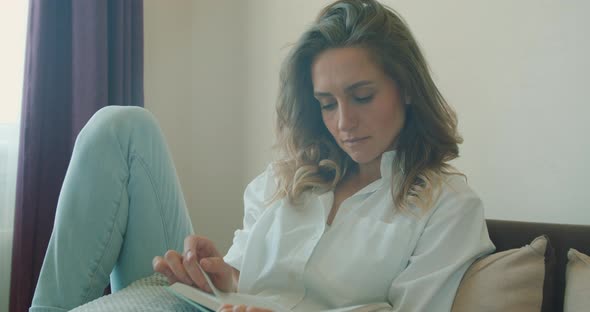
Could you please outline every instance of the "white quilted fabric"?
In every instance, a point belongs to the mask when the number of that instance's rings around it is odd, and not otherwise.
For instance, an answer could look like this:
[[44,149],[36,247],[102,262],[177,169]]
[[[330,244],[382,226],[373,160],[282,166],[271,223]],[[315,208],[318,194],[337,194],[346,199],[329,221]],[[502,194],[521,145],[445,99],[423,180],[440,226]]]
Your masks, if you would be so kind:
[[136,281],[124,289],[113,294],[102,297],[76,308],[72,311],[78,312],[129,311],[169,311],[192,312],[198,311],[196,308],[176,297],[165,290],[163,286],[167,286],[168,283],[165,277],[159,274],[155,274],[149,277]]

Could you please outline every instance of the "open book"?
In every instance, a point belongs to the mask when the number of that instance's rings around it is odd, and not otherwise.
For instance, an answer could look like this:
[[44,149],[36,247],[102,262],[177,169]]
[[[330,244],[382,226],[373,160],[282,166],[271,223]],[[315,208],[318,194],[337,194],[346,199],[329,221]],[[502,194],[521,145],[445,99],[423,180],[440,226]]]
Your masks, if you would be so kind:
[[[170,292],[176,296],[192,305],[202,312],[216,312],[224,303],[236,305],[243,304],[249,306],[254,306],[267,309],[276,312],[287,312],[289,310],[279,304],[257,296],[235,293],[226,293],[221,291],[215,287],[208,276],[201,267],[197,264],[204,276],[209,286],[212,290],[214,294],[210,294],[199,289],[182,283],[175,283],[165,288]],[[323,312],[373,312],[390,311],[391,307],[388,303],[374,303],[369,304],[326,310]]]
[[175,283],[165,288],[176,296],[188,302],[202,312],[217,311],[224,303],[236,305],[243,304],[249,306],[254,306],[268,309],[277,312],[289,311],[288,310],[276,303],[257,296],[235,293],[225,293],[216,288],[202,268],[197,263],[197,265],[205,277],[209,286],[212,290],[214,294],[210,294],[197,288],[181,283]]
[[[283,312],[288,311],[283,307],[275,303],[256,296],[234,293],[222,293],[222,296],[209,294],[191,286],[180,283],[176,283],[166,288],[167,290],[195,307],[202,312],[214,312],[225,303],[236,304],[242,304],[264,308],[277,312]],[[375,303],[373,304],[361,305],[328,310],[322,312],[372,312],[391,311],[391,306],[386,303]]]

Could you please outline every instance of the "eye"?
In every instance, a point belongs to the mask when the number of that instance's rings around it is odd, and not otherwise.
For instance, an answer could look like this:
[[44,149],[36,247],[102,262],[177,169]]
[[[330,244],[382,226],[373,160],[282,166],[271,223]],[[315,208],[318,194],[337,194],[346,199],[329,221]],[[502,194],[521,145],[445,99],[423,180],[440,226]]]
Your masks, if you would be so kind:
[[331,97],[323,97],[319,98],[316,98],[316,100],[319,105],[321,110],[324,111],[329,111],[334,110],[337,106],[337,102],[335,98]]
[[355,101],[362,104],[368,103],[373,99],[374,95],[368,95],[370,96],[359,97],[355,97]]
[[329,103],[325,104],[321,104],[321,110],[330,111],[335,109],[336,108],[336,104],[334,103]]

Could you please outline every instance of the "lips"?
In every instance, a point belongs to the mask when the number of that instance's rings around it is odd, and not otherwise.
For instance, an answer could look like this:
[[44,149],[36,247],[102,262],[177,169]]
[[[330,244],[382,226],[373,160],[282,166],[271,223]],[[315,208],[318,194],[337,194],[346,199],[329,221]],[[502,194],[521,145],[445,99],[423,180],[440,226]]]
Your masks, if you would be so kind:
[[342,141],[344,144],[349,145],[353,145],[361,143],[367,140],[370,137],[359,137],[355,138],[351,138],[343,140]]

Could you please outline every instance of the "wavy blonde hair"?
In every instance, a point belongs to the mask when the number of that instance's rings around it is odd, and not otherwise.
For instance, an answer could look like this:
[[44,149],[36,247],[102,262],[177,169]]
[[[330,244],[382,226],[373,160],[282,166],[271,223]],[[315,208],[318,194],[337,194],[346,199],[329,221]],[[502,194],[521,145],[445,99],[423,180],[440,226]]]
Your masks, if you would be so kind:
[[394,201],[401,210],[407,210],[411,203],[425,210],[430,207],[440,186],[442,174],[456,171],[447,163],[458,156],[458,144],[463,141],[457,132],[457,116],[446,102],[434,83],[425,60],[407,25],[396,12],[372,0],[342,0],[334,3],[322,10],[314,24],[301,36],[284,62],[281,70],[276,124],[277,142],[276,146],[282,153],[281,160],[275,163],[275,172],[278,182],[278,188],[273,199],[287,198],[295,203],[305,191],[312,189],[333,190],[355,163],[338,145],[323,123],[319,104],[313,94],[311,67],[316,56],[327,49],[346,47],[359,47],[367,49],[372,57],[397,84],[402,94],[411,98],[411,105],[407,106],[405,124],[397,139],[392,191]]

